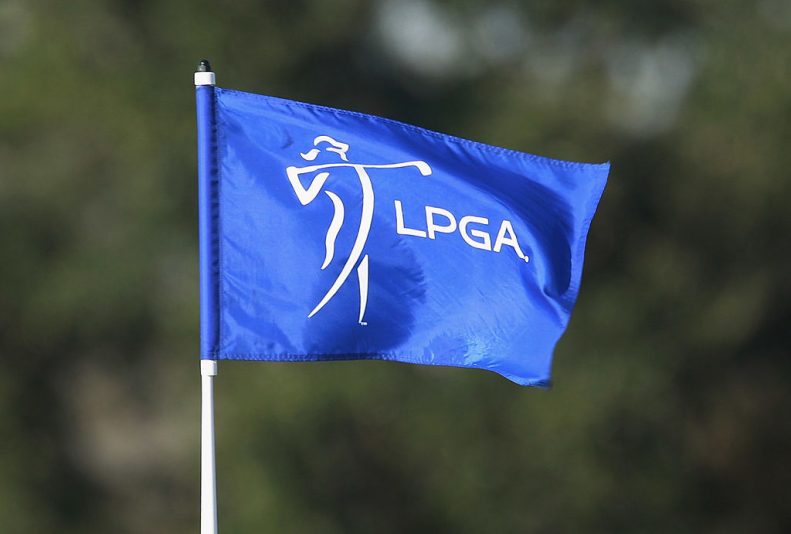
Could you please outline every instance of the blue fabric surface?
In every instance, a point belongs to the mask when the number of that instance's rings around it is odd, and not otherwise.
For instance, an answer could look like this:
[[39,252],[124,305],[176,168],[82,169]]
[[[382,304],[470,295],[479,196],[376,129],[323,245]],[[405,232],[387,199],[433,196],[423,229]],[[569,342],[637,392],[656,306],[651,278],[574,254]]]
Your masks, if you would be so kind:
[[199,144],[201,279],[201,355],[202,359],[283,361],[375,359],[488,369],[522,385],[548,386],[553,349],[565,329],[578,293],[588,228],[606,182],[610,165],[563,162],[472,142],[377,117],[203,85],[197,89]]

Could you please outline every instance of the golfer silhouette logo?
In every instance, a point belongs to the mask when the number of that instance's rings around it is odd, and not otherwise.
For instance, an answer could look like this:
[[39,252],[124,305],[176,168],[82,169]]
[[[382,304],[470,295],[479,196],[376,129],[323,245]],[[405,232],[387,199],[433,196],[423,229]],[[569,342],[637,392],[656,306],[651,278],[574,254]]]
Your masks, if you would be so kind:
[[[359,228],[350,253],[338,276],[323,297],[309,314],[308,318],[312,317],[328,303],[348,279],[352,271],[356,269],[359,286],[360,303],[358,319],[359,325],[366,325],[364,318],[368,297],[368,255],[364,253],[373,218],[374,208],[374,196],[373,185],[367,169],[390,169],[414,167],[424,176],[430,175],[432,171],[429,165],[421,160],[387,164],[370,164],[350,163],[347,156],[349,145],[338,141],[327,135],[319,135],[313,141],[314,148],[300,155],[305,161],[314,161],[321,152],[320,145],[326,145],[323,150],[336,154],[342,162],[301,167],[289,166],[286,170],[289,181],[302,205],[307,205],[316,199],[330,176],[330,168],[350,167],[354,169],[359,179],[362,192],[362,210]],[[344,221],[345,207],[338,195],[331,191],[325,190],[334,207],[333,217],[328,228],[325,240],[325,257],[321,269],[326,269],[332,261],[335,253],[335,242]],[[303,187],[300,177],[306,175],[310,176],[308,188]]]

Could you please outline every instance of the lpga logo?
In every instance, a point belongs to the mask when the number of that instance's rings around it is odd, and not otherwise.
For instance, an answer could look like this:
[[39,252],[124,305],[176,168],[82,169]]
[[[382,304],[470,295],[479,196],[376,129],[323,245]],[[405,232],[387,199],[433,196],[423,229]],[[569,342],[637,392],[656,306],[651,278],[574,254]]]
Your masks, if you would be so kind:
[[[414,167],[424,176],[430,175],[432,171],[428,164],[422,161],[417,161],[389,164],[360,164],[348,163],[347,152],[350,146],[325,135],[320,135],[314,139],[314,147],[327,142],[326,151],[336,153],[344,163],[313,165],[299,168],[291,166],[286,169],[288,178],[301,204],[306,205],[316,199],[330,175],[325,169],[344,167],[351,167],[356,171],[362,190],[362,212],[359,229],[350,254],[339,275],[321,300],[309,314],[308,318],[312,317],[325,306],[347,280],[353,269],[356,269],[360,292],[359,323],[365,325],[364,318],[368,293],[368,254],[363,255],[373,217],[374,207],[374,195],[372,183],[366,169],[386,169]],[[333,259],[336,239],[343,223],[345,210],[343,203],[337,195],[328,189],[325,193],[334,205],[334,214],[326,235],[325,244],[325,257],[321,269],[325,269]],[[301,157],[308,161],[314,161],[320,152],[319,148],[314,148],[306,153],[300,153]],[[322,171],[314,176],[307,189],[302,186],[300,176],[317,172]]]
[[[415,168],[424,177],[432,174],[432,168],[424,161],[413,161],[385,164],[371,164],[349,163],[347,153],[350,145],[338,141],[327,135],[319,135],[314,140],[314,147],[326,144],[324,150],[335,154],[342,162],[301,167],[289,166],[286,170],[288,179],[302,205],[307,205],[316,199],[330,176],[329,169],[349,167],[354,169],[360,182],[362,193],[362,210],[359,228],[350,254],[337,277],[323,297],[309,314],[308,318],[313,317],[332,299],[355,269],[357,275],[360,299],[358,321],[360,325],[366,325],[364,318],[367,304],[369,279],[368,258],[365,249],[373,218],[374,208],[374,194],[372,182],[366,169],[386,169]],[[493,252],[500,252],[503,246],[510,246],[519,258],[527,262],[528,258],[522,251],[510,222],[503,220],[492,245],[492,236],[485,230],[489,223],[488,218],[469,215],[459,219],[448,210],[433,206],[425,206],[426,223],[425,230],[407,227],[404,221],[404,214],[401,201],[395,199],[394,204],[397,234],[421,238],[436,239],[437,235],[454,233],[457,229],[465,243],[471,247]],[[344,221],[345,207],[338,195],[329,190],[323,191],[333,204],[334,211],[325,239],[325,255],[321,270],[326,269],[333,260],[336,240]],[[314,161],[321,152],[320,148],[314,148],[300,155],[305,161]],[[308,188],[304,187],[300,178],[306,175],[310,176]]]

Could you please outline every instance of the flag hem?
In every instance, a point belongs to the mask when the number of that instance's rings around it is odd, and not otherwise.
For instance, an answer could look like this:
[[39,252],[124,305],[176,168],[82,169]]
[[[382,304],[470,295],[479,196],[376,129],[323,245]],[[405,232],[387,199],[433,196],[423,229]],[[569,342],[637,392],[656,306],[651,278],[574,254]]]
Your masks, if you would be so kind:
[[219,279],[220,268],[219,261],[219,187],[217,143],[216,100],[215,86],[196,86],[196,94],[198,163],[199,253],[200,315],[200,351],[202,359],[213,359],[210,354],[217,351],[220,337],[220,324],[218,310],[221,309]]
[[411,357],[399,355],[392,355],[381,353],[359,353],[343,354],[319,353],[306,355],[286,354],[272,354],[268,355],[256,353],[244,354],[225,354],[217,352],[210,355],[210,359],[233,361],[259,361],[292,363],[299,362],[338,361],[390,361],[402,363],[471,369],[493,372],[521,386],[549,389],[552,385],[551,374],[544,378],[525,378],[509,373],[505,373],[492,368],[472,366],[445,362],[440,363],[422,359],[418,357]]

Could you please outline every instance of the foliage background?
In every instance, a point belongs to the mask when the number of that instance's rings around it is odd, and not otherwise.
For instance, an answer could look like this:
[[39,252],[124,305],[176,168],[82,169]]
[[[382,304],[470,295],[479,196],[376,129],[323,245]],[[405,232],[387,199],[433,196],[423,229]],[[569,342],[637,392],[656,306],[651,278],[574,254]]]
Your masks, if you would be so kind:
[[0,416],[0,531],[11,533],[177,533],[197,530],[199,413],[195,131],[192,74],[197,58],[211,57],[221,85],[377,114],[465,137],[559,158],[613,162],[613,171],[589,240],[584,284],[574,318],[557,351],[552,392],[519,388],[490,373],[373,362],[297,365],[223,364],[217,387],[220,525],[224,532],[721,532],[791,532],[790,316],[791,308],[791,181],[791,4],[778,0],[577,1],[380,0],[370,1],[2,0],[0,9]]

